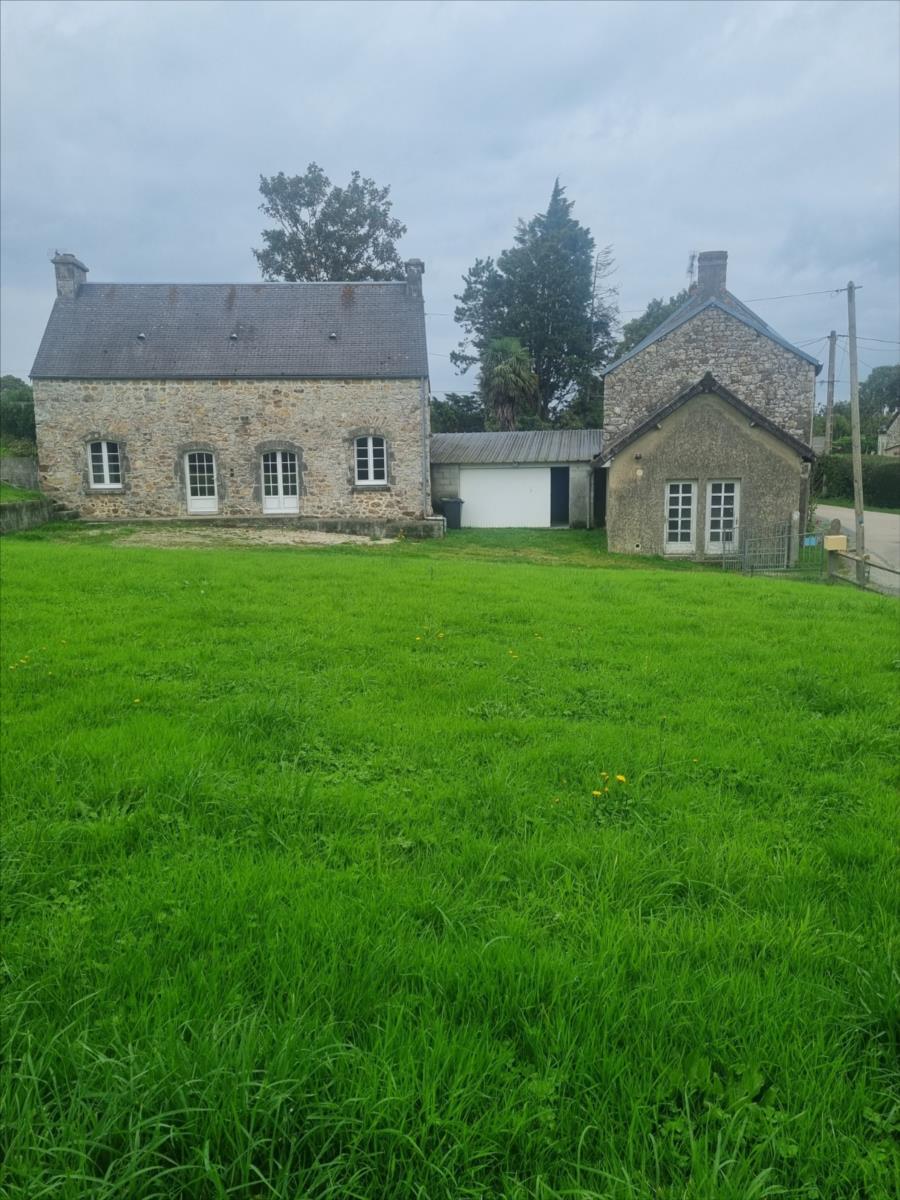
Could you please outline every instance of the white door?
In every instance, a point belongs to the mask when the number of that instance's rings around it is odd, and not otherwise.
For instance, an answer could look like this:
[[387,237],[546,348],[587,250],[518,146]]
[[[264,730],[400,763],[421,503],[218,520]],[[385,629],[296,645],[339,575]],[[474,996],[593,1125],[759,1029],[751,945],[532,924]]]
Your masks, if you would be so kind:
[[710,481],[707,485],[706,536],[706,553],[716,554],[734,550],[737,544],[740,497],[740,481]]
[[694,483],[689,481],[668,482],[666,487],[665,540],[665,553],[670,554],[688,554],[693,552],[695,544],[696,491]]
[[189,513],[216,513],[218,509],[215,462],[213,453],[197,451],[185,455],[185,474],[187,482],[187,507]]
[[262,454],[263,508],[263,513],[299,513],[299,489],[297,459],[296,453],[289,451],[273,451]]
[[462,501],[461,523],[463,527],[482,528],[516,527],[547,528],[551,526],[551,492],[549,467],[460,468],[460,497]]

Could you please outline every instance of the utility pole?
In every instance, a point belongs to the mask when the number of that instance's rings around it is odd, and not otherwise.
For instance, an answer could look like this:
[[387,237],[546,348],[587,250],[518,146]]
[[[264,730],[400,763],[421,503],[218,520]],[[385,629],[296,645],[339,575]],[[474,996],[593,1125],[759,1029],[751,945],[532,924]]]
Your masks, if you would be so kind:
[[829,349],[826,408],[824,453],[827,455],[832,453],[833,418],[834,387],[835,381],[836,332],[832,330],[829,335]]
[[852,455],[856,536],[856,583],[865,586],[865,564],[864,559],[865,547],[864,508],[860,426],[856,320],[855,285],[851,280],[847,286],[848,300],[848,329],[850,372]]

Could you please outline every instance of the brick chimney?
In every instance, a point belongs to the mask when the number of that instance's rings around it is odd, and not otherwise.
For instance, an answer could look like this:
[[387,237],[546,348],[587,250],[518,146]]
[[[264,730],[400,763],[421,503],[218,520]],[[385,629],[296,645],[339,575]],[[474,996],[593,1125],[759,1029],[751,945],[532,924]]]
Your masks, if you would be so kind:
[[51,261],[55,268],[57,294],[60,299],[71,299],[76,296],[81,286],[85,283],[88,270],[84,264],[71,253],[61,253],[57,251]]
[[726,291],[727,251],[705,251],[698,254],[698,277],[697,288],[701,295],[711,296]]
[[422,297],[422,279],[425,269],[425,263],[420,259],[410,259],[405,262],[406,272],[406,279],[408,292],[412,295]]

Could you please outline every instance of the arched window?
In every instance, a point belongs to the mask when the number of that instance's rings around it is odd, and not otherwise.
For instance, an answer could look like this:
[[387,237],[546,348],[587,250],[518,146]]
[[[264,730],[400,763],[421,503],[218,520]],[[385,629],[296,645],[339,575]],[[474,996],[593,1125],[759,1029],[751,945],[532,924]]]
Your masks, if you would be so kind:
[[355,474],[356,484],[360,486],[387,484],[387,463],[385,438],[378,436],[360,436],[355,439]]

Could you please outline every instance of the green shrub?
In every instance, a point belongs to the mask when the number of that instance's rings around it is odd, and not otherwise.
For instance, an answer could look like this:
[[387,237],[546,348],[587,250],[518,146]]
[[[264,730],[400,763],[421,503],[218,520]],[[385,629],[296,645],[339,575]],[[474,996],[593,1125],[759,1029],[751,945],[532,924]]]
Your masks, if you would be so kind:
[[[878,507],[900,507],[900,458],[870,455],[865,455],[862,462],[863,491],[865,503]],[[853,477],[852,456],[848,454],[833,454],[817,459],[814,478],[814,493],[822,499],[853,499]]]

